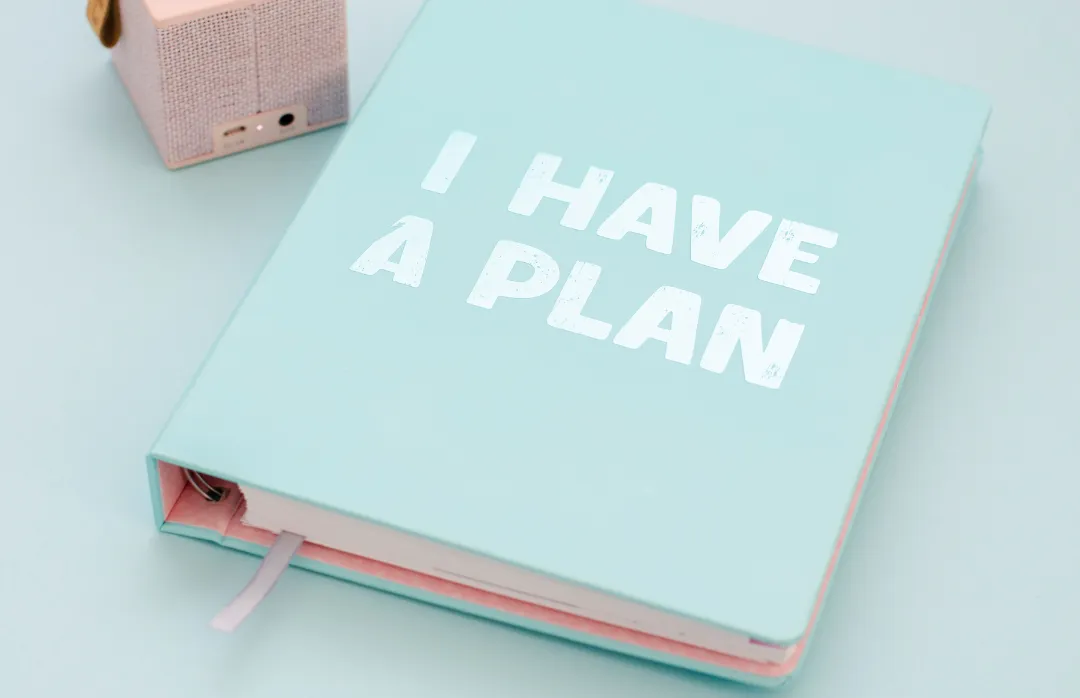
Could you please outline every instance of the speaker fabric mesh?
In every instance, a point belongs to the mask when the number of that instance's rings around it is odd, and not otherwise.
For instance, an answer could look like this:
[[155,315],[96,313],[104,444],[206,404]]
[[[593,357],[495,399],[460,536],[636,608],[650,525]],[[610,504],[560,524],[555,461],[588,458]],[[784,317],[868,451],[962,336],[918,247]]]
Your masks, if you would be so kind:
[[161,63],[169,159],[181,161],[213,151],[213,125],[241,118],[256,112],[258,108],[258,78],[256,63],[254,17],[251,9],[225,11],[158,30],[159,59]]
[[343,2],[322,0],[270,0],[255,6],[259,86],[259,109],[266,111],[302,103],[307,105],[309,124],[315,125],[347,117],[347,69],[341,58],[347,51],[345,6]]

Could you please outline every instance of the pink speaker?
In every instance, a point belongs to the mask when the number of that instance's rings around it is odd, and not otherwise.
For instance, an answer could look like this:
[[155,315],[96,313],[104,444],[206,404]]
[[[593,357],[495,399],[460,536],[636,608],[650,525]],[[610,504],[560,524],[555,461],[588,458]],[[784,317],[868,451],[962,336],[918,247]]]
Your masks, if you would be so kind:
[[103,45],[111,49],[113,63],[167,167],[176,169],[343,123],[348,118],[348,55],[345,0],[88,0],[87,17]]

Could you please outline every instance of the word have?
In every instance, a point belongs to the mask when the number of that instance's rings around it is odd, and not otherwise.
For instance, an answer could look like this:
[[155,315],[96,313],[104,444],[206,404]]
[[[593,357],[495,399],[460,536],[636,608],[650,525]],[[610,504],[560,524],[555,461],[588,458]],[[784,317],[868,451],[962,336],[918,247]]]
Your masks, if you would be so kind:
[[[509,212],[530,217],[545,198],[568,204],[560,222],[563,227],[584,231],[589,227],[614,175],[612,171],[590,167],[581,185],[576,187],[556,182],[554,178],[563,160],[559,156],[541,153],[535,157],[508,208]],[[629,233],[644,236],[647,249],[671,255],[674,245],[678,194],[674,188],[655,183],[645,183],[634,192],[597,227],[596,235],[613,240],[622,240]],[[690,257],[693,262],[716,269],[727,269],[771,224],[773,216],[759,211],[748,211],[721,237],[720,232],[721,205],[716,199],[694,194],[691,203]],[[801,248],[803,244],[833,249],[839,236],[835,232],[785,219],[780,224],[758,275],[759,280],[811,294],[817,293],[819,279],[791,270],[795,262],[814,264],[819,256]]]
[[[767,345],[763,346],[761,313],[731,304],[723,309],[700,359],[700,368],[716,373],[723,373],[739,345],[745,381],[765,388],[779,388],[802,337],[804,326],[780,319]],[[636,350],[652,339],[666,344],[665,356],[668,360],[689,365],[695,355],[702,298],[693,292],[665,285],[650,295],[613,336],[613,344]],[[536,299],[554,290],[562,277],[558,263],[550,256],[537,248],[504,239],[496,244],[466,301],[472,305],[491,310],[498,299]],[[382,271],[391,273],[395,282],[412,287],[419,287],[427,261],[434,224],[430,220],[406,215],[395,224],[393,231],[375,241],[352,265],[350,270],[370,276]],[[614,328],[610,323],[585,315],[585,307],[596,286],[602,270],[598,265],[579,261],[575,263],[560,290],[546,321],[549,326],[598,340],[607,340]],[[524,280],[512,280],[520,264],[530,269]]]

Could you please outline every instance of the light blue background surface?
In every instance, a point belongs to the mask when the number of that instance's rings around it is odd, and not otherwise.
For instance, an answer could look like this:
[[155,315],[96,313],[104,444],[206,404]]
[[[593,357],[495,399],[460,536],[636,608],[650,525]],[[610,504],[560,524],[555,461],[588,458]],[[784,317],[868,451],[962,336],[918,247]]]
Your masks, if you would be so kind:
[[[340,129],[180,172],[165,171],[83,18],[81,0],[8,7],[0,63],[8,101],[0,116],[0,152],[5,158],[0,252],[0,469],[7,483],[0,518],[9,544],[0,564],[0,696],[293,696],[297,695],[448,696],[743,696],[757,692],[586,650],[291,570],[265,606],[232,638],[215,634],[206,623],[254,571],[256,559],[154,531],[141,459],[216,334],[294,214]],[[1080,139],[1080,53],[1072,36],[1080,11],[1067,0],[983,3],[971,0],[884,2],[773,0],[751,3],[666,0],[668,6],[981,88],[995,102],[972,227],[955,249],[811,653],[801,674],[781,693],[800,698],[1067,697],[1080,693],[1080,517],[1074,397],[1080,374],[1072,355],[1080,297],[1080,275],[1076,274]],[[420,3],[350,2],[354,105],[370,84]]]

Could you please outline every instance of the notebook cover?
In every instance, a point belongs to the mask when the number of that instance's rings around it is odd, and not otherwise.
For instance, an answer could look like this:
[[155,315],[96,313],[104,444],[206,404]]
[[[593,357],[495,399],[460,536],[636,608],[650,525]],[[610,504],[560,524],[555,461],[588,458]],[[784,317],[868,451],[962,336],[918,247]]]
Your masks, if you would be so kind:
[[[302,209],[201,368],[148,457],[158,522],[164,529],[259,553],[265,544],[166,521],[176,500],[161,493],[156,463],[165,460],[376,522],[769,642],[787,645],[805,639],[851,503],[981,141],[990,110],[984,98],[970,90],[622,0],[498,2],[494,0],[430,0],[341,141]],[[684,656],[553,622],[538,621],[301,556],[301,566],[583,642],[713,674],[771,686],[790,673]],[[745,372],[738,348],[722,373],[701,367],[719,317],[729,304],[759,312],[766,344],[780,320],[805,327],[788,366]],[[488,309],[473,291],[500,240],[536,248],[556,262],[560,273],[548,292],[533,299],[500,298]],[[548,199],[529,216],[509,209],[538,152],[562,158],[555,180],[577,186],[592,166],[613,173],[593,216],[566,216],[568,205]],[[772,223],[724,270],[691,260],[692,197],[717,199],[721,234],[749,210],[768,213]],[[430,248],[421,274],[357,273],[352,267],[371,245],[409,219],[431,224]],[[648,182],[677,191],[671,250],[663,233],[604,237],[597,228]],[[662,287],[691,319],[679,351],[654,339],[633,350],[615,342],[632,316]],[[583,314],[611,325],[602,340],[554,327],[547,320],[577,261],[601,268]],[[761,271],[783,219],[834,232],[834,247],[802,245],[819,259],[790,266],[806,278]],[[419,186],[451,132],[473,133],[476,142],[445,194]],[[666,229],[660,204],[641,220]]]

